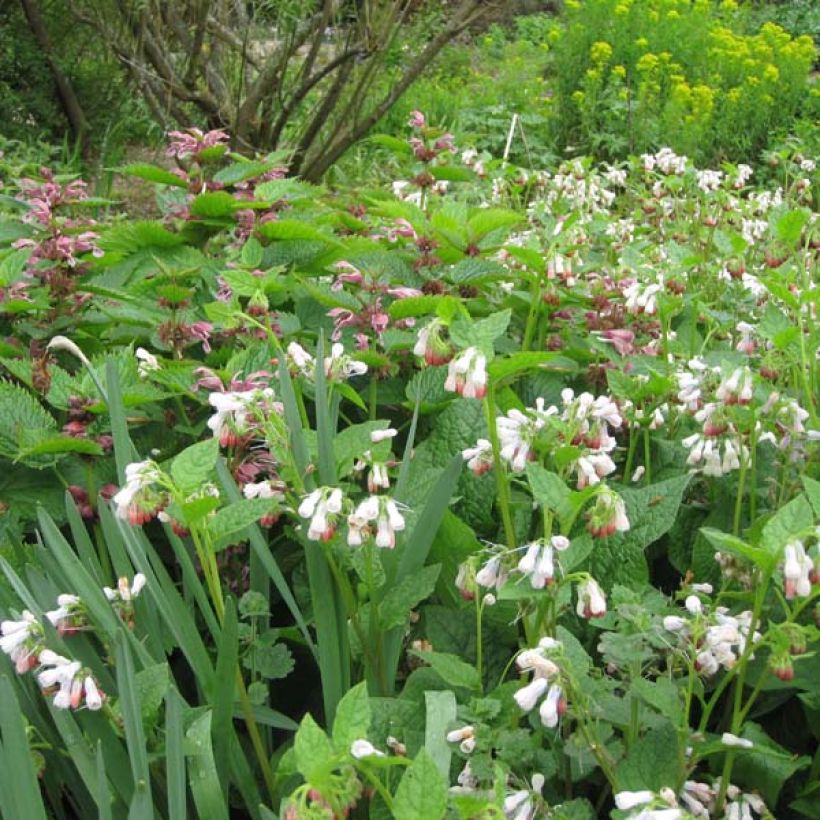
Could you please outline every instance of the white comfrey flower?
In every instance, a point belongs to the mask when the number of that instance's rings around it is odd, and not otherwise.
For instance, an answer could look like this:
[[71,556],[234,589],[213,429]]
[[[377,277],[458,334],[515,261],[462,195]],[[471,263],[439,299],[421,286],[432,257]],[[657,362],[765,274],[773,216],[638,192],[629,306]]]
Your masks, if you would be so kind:
[[487,588],[494,587],[498,589],[502,586],[506,579],[506,573],[502,571],[500,556],[494,556],[485,563],[478,571],[475,577],[476,583],[480,586]]
[[475,447],[467,448],[462,451],[462,456],[467,463],[468,468],[477,476],[482,475],[491,469],[493,464],[492,447],[491,442],[486,439],[478,439]]
[[157,464],[149,459],[144,461],[128,464],[125,469],[126,483],[112,498],[117,517],[136,523],[141,523],[134,520],[139,511],[134,509],[139,495],[161,480],[162,474]]
[[126,576],[119,577],[116,590],[106,586],[102,588],[103,593],[109,602],[129,602],[138,597],[147,583],[147,579],[145,575],[138,572],[130,583]]
[[98,687],[95,680],[88,674],[85,678],[83,685],[86,707],[92,711],[97,711],[101,709],[103,702],[103,696]]
[[562,702],[562,690],[560,686],[556,684],[551,684],[546,697],[542,702],[539,711],[541,722],[546,728],[555,728],[563,711]]
[[600,483],[600,479],[616,470],[616,464],[606,452],[591,452],[586,455],[579,457],[575,464],[575,468],[577,472],[577,489],[581,490],[588,486],[593,486]]
[[343,494],[340,488],[320,487],[303,498],[297,510],[299,517],[310,520],[307,536],[308,540],[316,540],[329,541],[335,533],[337,516],[341,513],[343,501]]
[[364,759],[370,757],[384,757],[385,753],[377,749],[370,742],[365,739],[357,739],[351,744],[350,753],[355,759]]
[[0,649],[6,654],[15,665],[15,669],[18,674],[25,674],[36,661],[36,657],[41,648],[44,635],[42,627],[33,614],[29,610],[24,610],[19,621],[7,620],[0,622]]
[[458,729],[449,731],[446,736],[447,743],[459,743],[459,747],[462,752],[469,755],[474,749],[476,743],[473,725],[468,725]]
[[143,348],[139,346],[135,352],[135,357],[139,360],[138,369],[138,374],[140,378],[147,378],[151,373],[161,369],[158,359],[152,354]]
[[576,613],[581,617],[587,619],[592,618],[603,617],[607,611],[606,597],[597,582],[592,577],[588,577],[578,585],[578,598],[576,606]]
[[63,634],[68,631],[71,631],[71,622],[75,615],[80,614],[81,608],[81,601],[78,595],[67,594],[60,594],[57,599],[58,608],[44,613],[49,622]]
[[243,488],[243,494],[246,499],[256,499],[254,498],[283,500],[284,494],[280,486],[269,480],[258,482],[245,484]]
[[696,172],[697,182],[698,187],[705,193],[713,192],[719,189],[724,176],[723,171],[707,170],[700,170]]
[[807,553],[802,542],[796,539],[787,543],[784,549],[784,558],[782,568],[784,583],[784,595],[789,600],[799,597],[808,597],[812,590],[812,579],[814,571],[814,561]]
[[733,734],[726,732],[721,737],[721,742],[723,745],[735,748],[749,749],[754,748],[754,742],[748,739],[739,737]]
[[315,372],[315,358],[299,344],[294,341],[289,343],[286,350],[289,363],[292,365],[293,369],[308,379],[313,379]]
[[243,439],[251,433],[260,415],[268,412],[274,408],[274,392],[272,387],[242,391],[214,392],[209,395],[208,402],[217,412],[208,419],[207,425],[223,447],[236,446],[242,443]]
[[43,690],[50,690],[56,687],[58,690],[54,696],[53,703],[55,707],[60,709],[77,708],[82,698],[84,679],[80,674],[82,666],[79,661],[72,661],[50,650],[43,650],[38,657],[42,669],[37,675],[37,682]]
[[394,428],[386,428],[388,429],[373,430],[370,435],[370,439],[372,443],[379,443],[394,438],[399,432]]
[[741,321],[737,323],[737,330],[742,335],[735,347],[737,351],[750,355],[754,353],[756,349],[756,344],[753,337],[756,331],[756,327],[746,322]]
[[486,393],[487,377],[486,367],[487,363],[486,357],[477,347],[468,347],[449,362],[447,376],[444,386],[445,390],[456,392],[465,398],[483,399]]
[[746,365],[735,369],[728,377],[722,380],[715,393],[717,399],[727,404],[748,404],[752,399],[754,385],[752,371]]
[[514,698],[519,707],[525,712],[529,712],[534,708],[549,686],[549,682],[546,678],[540,677],[534,677],[533,680],[522,688],[516,691]]
[[654,284],[644,285],[637,281],[632,283],[623,289],[623,294],[626,298],[625,306],[628,312],[634,314],[639,314],[654,315],[657,310],[656,295],[662,291],[662,286],[659,284]]
[[332,345],[330,356],[324,359],[324,365],[326,377],[331,380],[344,380],[349,378],[367,373],[368,368],[366,363],[356,360],[344,351],[344,346],[338,342]]
[[531,783],[531,789],[517,789],[506,794],[502,806],[502,810],[507,820],[534,820],[536,809],[536,798],[540,797],[545,781],[543,775],[537,773],[532,776]]
[[623,791],[616,793],[614,797],[616,806],[620,810],[627,811],[639,806],[645,805],[654,801],[656,796],[654,792],[646,790],[640,791]]
[[433,366],[443,365],[451,360],[452,350],[450,343],[444,339],[444,333],[446,329],[446,325],[440,318],[436,318],[419,329],[413,351],[414,355],[424,359],[427,364]]
[[396,533],[405,529],[405,520],[395,500],[386,496],[371,495],[360,503],[348,518],[348,546],[360,546],[372,529],[371,524],[375,523],[375,543],[378,548],[392,549],[395,545]]

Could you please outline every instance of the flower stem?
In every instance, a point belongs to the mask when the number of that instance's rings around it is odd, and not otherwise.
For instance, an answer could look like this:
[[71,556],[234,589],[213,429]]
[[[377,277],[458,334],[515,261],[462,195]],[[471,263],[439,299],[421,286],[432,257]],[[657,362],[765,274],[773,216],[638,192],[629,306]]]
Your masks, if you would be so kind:
[[505,468],[501,460],[499,440],[496,421],[497,416],[493,383],[489,382],[487,386],[485,401],[488,431],[491,443],[498,495],[498,504],[500,508],[507,545],[512,549],[516,547],[516,540],[510,506],[509,486]]

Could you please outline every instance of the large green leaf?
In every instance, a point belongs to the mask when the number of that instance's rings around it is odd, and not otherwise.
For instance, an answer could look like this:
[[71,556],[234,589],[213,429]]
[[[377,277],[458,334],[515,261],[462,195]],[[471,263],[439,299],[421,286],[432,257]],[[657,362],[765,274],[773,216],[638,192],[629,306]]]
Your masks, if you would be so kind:
[[394,799],[393,814],[395,820],[441,820],[446,812],[447,800],[446,781],[442,776],[435,762],[426,749],[422,749],[404,775],[399,785]]

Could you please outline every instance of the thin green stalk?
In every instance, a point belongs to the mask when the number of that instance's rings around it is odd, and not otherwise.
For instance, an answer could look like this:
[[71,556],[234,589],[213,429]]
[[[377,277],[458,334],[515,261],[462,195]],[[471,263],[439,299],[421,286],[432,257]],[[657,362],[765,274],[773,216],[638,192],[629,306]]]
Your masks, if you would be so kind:
[[736,499],[733,520],[733,535],[739,538],[740,532],[741,520],[743,504],[743,497],[745,489],[745,484],[747,468],[746,462],[741,453],[741,459]]
[[537,324],[540,304],[540,283],[538,275],[534,275],[529,294],[530,298],[530,305],[525,328],[522,344],[522,351],[529,351],[531,348],[532,341]]
[[634,428],[630,428],[629,441],[626,461],[624,469],[623,481],[625,485],[629,481],[632,474],[632,467],[638,439],[638,431]]
[[651,484],[651,457],[650,436],[650,432],[647,426],[643,431],[644,462],[645,470],[644,480],[646,484]]
[[372,422],[377,419],[378,407],[378,380],[372,373],[368,386],[368,396],[369,418]]
[[496,423],[497,415],[493,383],[487,384],[487,390],[485,398],[485,407],[489,437],[491,443],[498,495],[498,504],[500,508],[507,546],[515,549],[516,541],[510,506],[509,486],[505,468],[502,462],[500,452],[500,445]]
[[[241,667],[237,664],[235,674],[240,703],[245,724],[271,800],[275,799],[275,779],[270,764],[267,752],[264,746],[242,676]],[[225,608],[221,585],[214,551],[208,543],[203,543],[197,527],[192,527],[191,535],[202,566],[215,612],[221,625],[224,620]]]
[[483,613],[483,599],[476,595],[475,598],[476,622],[476,668],[478,675],[480,692],[483,693],[483,633],[482,629]]

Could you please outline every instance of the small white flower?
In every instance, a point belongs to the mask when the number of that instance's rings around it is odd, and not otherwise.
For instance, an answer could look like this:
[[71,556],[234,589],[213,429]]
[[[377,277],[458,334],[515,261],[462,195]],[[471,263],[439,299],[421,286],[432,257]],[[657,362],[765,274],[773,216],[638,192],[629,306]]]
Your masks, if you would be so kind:
[[699,598],[695,595],[689,595],[685,601],[685,608],[693,615],[701,614],[703,611],[703,606]]
[[514,694],[515,701],[524,712],[528,712],[532,710],[538,701],[547,689],[549,684],[546,678],[536,677],[529,683]]
[[556,684],[552,684],[550,687],[546,697],[539,708],[539,713],[542,724],[548,728],[554,728],[557,724],[560,716],[559,709],[562,693],[561,688]]
[[355,759],[363,759],[369,757],[381,757],[385,756],[383,752],[375,748],[370,742],[365,739],[357,739],[351,744],[350,753]]
[[723,745],[735,748],[749,749],[754,748],[754,742],[748,739],[739,737],[733,734],[727,732],[722,734],[721,741]]
[[617,793],[614,797],[617,809],[627,811],[636,807],[652,802],[655,798],[655,793],[646,789],[641,791],[622,791]]
[[135,352],[135,356],[139,360],[138,367],[138,374],[140,378],[147,378],[151,372],[157,371],[161,369],[158,359],[152,354],[140,346]]
[[370,439],[372,443],[379,443],[383,441],[388,440],[394,437],[399,433],[394,427],[381,430],[375,430],[371,432]]

